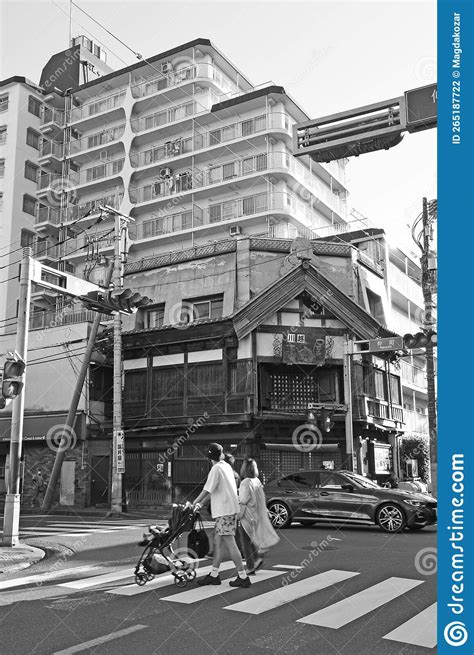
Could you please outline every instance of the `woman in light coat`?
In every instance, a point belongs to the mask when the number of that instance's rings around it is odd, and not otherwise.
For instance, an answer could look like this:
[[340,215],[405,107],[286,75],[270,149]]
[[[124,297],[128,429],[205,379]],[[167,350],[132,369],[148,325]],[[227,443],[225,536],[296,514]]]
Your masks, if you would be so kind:
[[259,551],[263,551],[278,543],[279,539],[269,519],[264,495],[263,486],[258,477],[258,469],[255,460],[247,458],[242,465],[240,473],[242,479],[239,489],[240,512],[239,516],[241,528],[240,535],[245,556],[248,573],[252,574],[263,565],[263,558],[259,555]]

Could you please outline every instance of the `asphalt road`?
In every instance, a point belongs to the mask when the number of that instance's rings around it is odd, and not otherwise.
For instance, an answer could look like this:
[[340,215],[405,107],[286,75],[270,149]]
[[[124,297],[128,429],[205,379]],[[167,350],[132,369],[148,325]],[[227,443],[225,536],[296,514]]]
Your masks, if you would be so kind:
[[[418,533],[384,534],[378,528],[330,526],[303,527],[296,524],[279,533],[282,541],[267,554],[264,567],[253,577],[250,589],[233,589],[227,583],[235,576],[231,563],[226,563],[221,586],[199,588],[194,580],[181,590],[166,573],[141,588],[134,583],[133,568],[141,550],[136,546],[148,517],[130,516],[119,521],[57,517],[22,519],[22,528],[34,527],[44,544],[62,544],[66,550],[21,573],[0,576],[0,654],[5,655],[92,653],[183,654],[239,653],[364,654],[410,655],[433,652],[435,628],[429,626],[435,616],[436,589],[435,562],[435,528],[430,527]],[[198,562],[197,575],[203,575],[211,560]]]

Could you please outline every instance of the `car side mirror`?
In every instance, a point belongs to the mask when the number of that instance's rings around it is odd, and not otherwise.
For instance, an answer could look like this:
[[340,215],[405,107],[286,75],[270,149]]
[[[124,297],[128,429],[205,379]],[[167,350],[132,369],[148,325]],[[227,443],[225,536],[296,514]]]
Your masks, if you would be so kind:
[[353,491],[354,489],[353,485],[349,483],[346,483],[341,485],[342,490],[347,491]]

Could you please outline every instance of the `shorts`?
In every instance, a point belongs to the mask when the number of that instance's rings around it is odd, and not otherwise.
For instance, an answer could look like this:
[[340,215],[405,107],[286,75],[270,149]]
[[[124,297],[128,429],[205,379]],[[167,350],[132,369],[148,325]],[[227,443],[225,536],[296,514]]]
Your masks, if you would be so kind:
[[237,514],[231,515],[216,517],[215,522],[215,530],[216,534],[221,536],[225,536],[229,535],[234,536],[236,535],[237,519]]

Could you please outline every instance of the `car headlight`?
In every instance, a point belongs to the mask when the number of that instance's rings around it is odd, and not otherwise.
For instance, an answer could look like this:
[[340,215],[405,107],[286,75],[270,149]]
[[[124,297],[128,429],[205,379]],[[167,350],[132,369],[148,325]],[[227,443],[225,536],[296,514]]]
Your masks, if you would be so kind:
[[419,507],[423,505],[422,504],[421,502],[416,500],[404,499],[404,501],[405,503],[415,507]]

